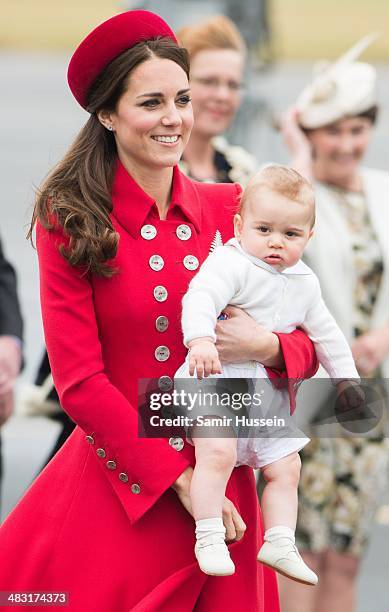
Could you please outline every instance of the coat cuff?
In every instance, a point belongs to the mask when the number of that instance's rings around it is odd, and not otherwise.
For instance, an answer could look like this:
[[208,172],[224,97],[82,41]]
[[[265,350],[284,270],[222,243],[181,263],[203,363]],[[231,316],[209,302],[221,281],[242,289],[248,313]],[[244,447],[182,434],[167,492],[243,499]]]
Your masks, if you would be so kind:
[[194,455],[192,447],[185,440],[182,450],[177,450],[169,444],[169,439],[149,439],[133,438],[130,442],[128,452],[114,454],[110,451],[110,447],[102,440],[98,434],[84,432],[85,444],[89,444],[95,457],[123,507],[131,524],[136,523],[158,500],[171,486],[185,469],[194,463]]
[[294,412],[296,405],[296,395],[300,384],[303,380],[314,376],[318,369],[319,364],[313,343],[303,331],[298,329],[289,334],[276,333],[280,343],[280,347],[283,353],[285,364],[285,369],[281,371],[275,368],[266,368],[269,378],[276,386],[287,387],[289,396],[291,413]]

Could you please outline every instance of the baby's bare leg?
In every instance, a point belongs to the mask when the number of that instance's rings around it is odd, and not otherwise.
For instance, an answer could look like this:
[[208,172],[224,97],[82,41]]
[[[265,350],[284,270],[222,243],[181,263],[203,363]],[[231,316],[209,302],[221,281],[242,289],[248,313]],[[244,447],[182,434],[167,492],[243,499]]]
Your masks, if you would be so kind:
[[[195,521],[207,518],[222,517],[222,509],[226,486],[236,462],[236,454],[237,442],[236,438],[212,437],[195,437],[202,434],[200,430],[204,431],[204,427],[194,426],[191,434],[195,448],[196,462],[191,482],[190,494]],[[222,435],[223,428],[219,427],[213,431],[207,427],[207,435]]]
[[[195,436],[199,433],[194,426],[191,433],[193,442],[195,446],[196,462],[191,482],[190,494],[193,513],[196,523],[196,537],[195,554],[201,570],[207,574],[221,576],[234,574],[235,567],[225,542],[225,536],[226,530],[223,523],[222,511],[226,485],[236,462],[236,439],[231,437],[227,438],[217,437],[222,435],[220,427],[214,430],[207,429],[207,438]],[[233,435],[232,429],[227,435]]]
[[296,452],[262,468],[266,483],[261,502],[265,526],[264,543],[258,554],[258,560],[279,572],[299,582],[312,585],[318,584],[318,577],[303,561],[295,545],[295,530],[297,518],[298,500],[297,494],[301,463],[299,456]]
[[296,527],[298,503],[298,498],[297,494],[301,465],[301,461],[298,453],[295,452],[283,458],[262,468],[262,472],[266,483],[261,501],[265,530],[275,526],[282,525],[289,527],[294,531]]

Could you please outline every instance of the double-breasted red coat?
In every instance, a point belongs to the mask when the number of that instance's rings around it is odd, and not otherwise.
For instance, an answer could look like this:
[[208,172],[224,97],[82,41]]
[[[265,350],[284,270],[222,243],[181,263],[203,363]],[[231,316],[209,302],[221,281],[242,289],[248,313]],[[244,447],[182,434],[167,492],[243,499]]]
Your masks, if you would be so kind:
[[[166,220],[160,220],[155,203],[142,191],[118,161],[112,196],[113,204],[112,221],[120,237],[117,255],[112,263],[120,271],[110,279],[95,277],[69,265],[57,249],[68,241],[59,227],[50,232],[38,225],[37,234],[44,329],[54,379],[63,407],[79,426],[22,499],[0,529],[0,590],[67,591],[70,599],[69,612],[169,612],[210,611],[278,612],[278,599],[274,574],[255,561],[262,531],[252,469],[243,466],[233,471],[226,493],[238,509],[248,527],[244,538],[230,547],[238,571],[231,577],[208,577],[200,571],[194,558],[194,522],[170,487],[182,471],[194,461],[193,447],[180,439],[147,439],[138,437],[137,406],[137,379],[147,377],[158,377],[162,389],[186,356],[180,329],[181,300],[189,282],[219,232],[223,242],[232,236],[232,218],[239,189],[236,185],[214,185],[194,183],[175,168],[171,203]],[[312,344],[301,332],[280,336],[289,375],[295,378],[311,375],[316,362]]]

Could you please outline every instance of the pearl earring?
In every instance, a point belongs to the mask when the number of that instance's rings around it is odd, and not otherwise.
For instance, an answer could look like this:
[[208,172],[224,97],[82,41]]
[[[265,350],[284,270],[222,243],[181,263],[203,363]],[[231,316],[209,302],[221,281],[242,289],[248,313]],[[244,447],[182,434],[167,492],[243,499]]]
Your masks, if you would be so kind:
[[113,131],[113,126],[112,125],[108,125],[107,128],[109,131]]

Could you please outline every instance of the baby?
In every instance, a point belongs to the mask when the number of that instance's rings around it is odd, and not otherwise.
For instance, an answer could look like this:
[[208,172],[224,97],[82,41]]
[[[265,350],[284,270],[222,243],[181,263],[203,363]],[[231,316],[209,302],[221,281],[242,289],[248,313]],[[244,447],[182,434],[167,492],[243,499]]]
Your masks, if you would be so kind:
[[[245,364],[221,364],[215,344],[215,327],[218,316],[228,304],[242,308],[257,322],[270,331],[290,333],[299,325],[314,342],[318,358],[335,384],[343,388],[359,378],[348,344],[322,300],[319,282],[311,269],[300,260],[313,231],[315,216],[314,194],[311,185],[295,171],[286,166],[266,166],[252,178],[241,200],[239,212],[234,218],[235,237],[209,255],[192,281],[183,300],[182,324],[185,344],[189,349],[188,357],[176,374],[176,383],[197,373],[198,378],[267,378],[266,369],[256,361]],[[213,575],[230,575],[236,570],[224,540],[225,531],[222,518],[222,507],[227,483],[234,466],[244,464],[261,469],[266,483],[261,502],[265,528],[264,542],[258,554],[258,560],[294,580],[311,585],[317,584],[318,578],[303,561],[295,545],[294,537],[297,515],[297,490],[300,473],[300,460],[298,452],[309,440],[305,437],[294,438],[288,435],[264,438],[260,436],[237,439],[234,431],[230,430],[230,437],[200,437],[195,423],[188,433],[188,439],[195,445],[196,459],[190,494],[196,525],[196,539],[195,554],[202,572]],[[281,390],[273,390],[274,395],[289,409],[288,393]],[[213,415],[213,408],[207,408],[207,415]]]

